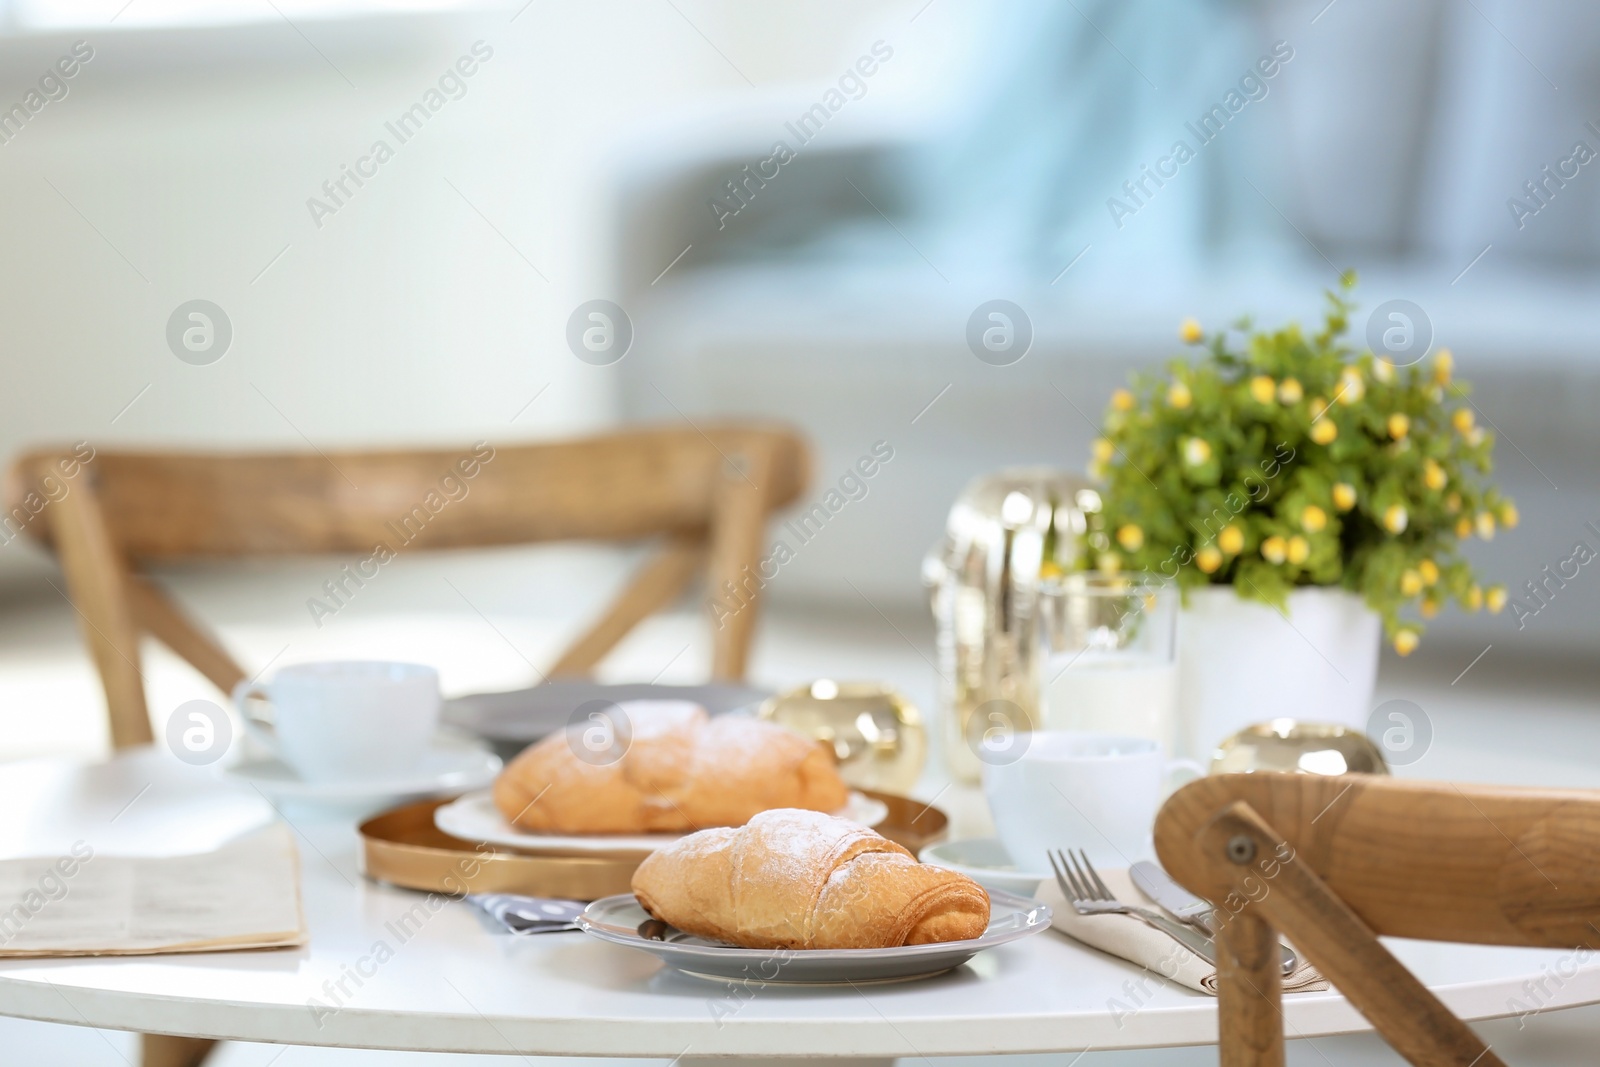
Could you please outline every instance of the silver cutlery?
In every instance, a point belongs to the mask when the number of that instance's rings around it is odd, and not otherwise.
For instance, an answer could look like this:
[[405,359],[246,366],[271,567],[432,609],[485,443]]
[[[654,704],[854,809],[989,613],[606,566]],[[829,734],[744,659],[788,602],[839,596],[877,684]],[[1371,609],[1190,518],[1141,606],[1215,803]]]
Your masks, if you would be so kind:
[[1212,966],[1216,964],[1214,943],[1189,925],[1177,922],[1158,912],[1119,901],[1104,884],[1082,850],[1078,850],[1076,859],[1070,852],[1058,851],[1048,856],[1057,881],[1066,899],[1079,915],[1126,914],[1136,918],[1153,928],[1167,934]]
[[[1167,912],[1176,918],[1191,925],[1209,937],[1215,937],[1212,907],[1208,902],[1191,893],[1173,880],[1159,865],[1148,861],[1138,861],[1129,868],[1130,876],[1135,885]],[[1298,967],[1299,961],[1294,951],[1287,946],[1280,946],[1283,973],[1288,976]]]
[[1136,886],[1154,900],[1158,905],[1178,919],[1194,925],[1209,936],[1215,936],[1211,923],[1211,904],[1178,885],[1159,865],[1149,861],[1138,861],[1129,868],[1130,877]]

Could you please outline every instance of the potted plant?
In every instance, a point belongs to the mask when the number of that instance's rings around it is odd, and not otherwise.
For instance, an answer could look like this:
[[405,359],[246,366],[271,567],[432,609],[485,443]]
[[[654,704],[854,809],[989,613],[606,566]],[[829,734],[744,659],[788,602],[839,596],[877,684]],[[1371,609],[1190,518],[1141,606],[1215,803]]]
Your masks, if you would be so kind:
[[1157,573],[1178,583],[1185,605],[1180,626],[1183,748],[1199,759],[1239,727],[1283,717],[1365,728],[1375,680],[1381,628],[1402,657],[1416,649],[1425,621],[1451,600],[1469,611],[1503,609],[1507,595],[1501,586],[1485,589],[1456,549],[1462,540],[1516,525],[1516,506],[1488,483],[1493,436],[1480,426],[1444,348],[1416,365],[1402,366],[1346,341],[1354,274],[1346,273],[1339,292],[1329,291],[1324,326],[1309,337],[1294,322],[1277,331],[1252,330],[1248,320],[1210,334],[1192,319],[1181,324],[1181,340],[1202,350],[1200,358],[1173,360],[1163,373],[1134,375],[1132,387],[1113,393],[1089,471],[1102,484],[1100,509],[1088,517],[1086,554],[1098,570]]

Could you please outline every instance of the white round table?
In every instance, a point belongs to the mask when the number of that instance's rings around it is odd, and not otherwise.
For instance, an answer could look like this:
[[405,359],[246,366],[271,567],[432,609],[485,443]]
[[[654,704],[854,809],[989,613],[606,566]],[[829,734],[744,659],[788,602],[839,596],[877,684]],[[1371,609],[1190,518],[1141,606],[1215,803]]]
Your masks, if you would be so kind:
[[[986,952],[951,974],[907,984],[830,988],[731,987],[677,974],[646,954],[571,933],[516,938],[495,929],[465,902],[450,900],[407,938],[396,924],[424,895],[369,883],[357,873],[353,821],[288,813],[300,842],[310,944],[302,949],[145,957],[0,960],[0,1014],[76,1025],[263,1042],[401,1050],[647,1057],[891,1057],[1097,1050],[1214,1043],[1217,1030],[1216,999],[1159,983],[1142,970],[1049,932]],[[56,854],[81,837],[100,854],[202,851],[273,815],[265,801],[153,750],[140,750],[96,766],[53,760],[0,765],[0,857]],[[1572,953],[1391,941],[1397,953],[1457,1014],[1475,1019],[1600,1002],[1600,961],[1575,967]],[[1342,997],[1332,991],[1285,996],[1286,1034],[1310,1037],[1369,1029]],[[376,964],[380,943],[393,955]]]

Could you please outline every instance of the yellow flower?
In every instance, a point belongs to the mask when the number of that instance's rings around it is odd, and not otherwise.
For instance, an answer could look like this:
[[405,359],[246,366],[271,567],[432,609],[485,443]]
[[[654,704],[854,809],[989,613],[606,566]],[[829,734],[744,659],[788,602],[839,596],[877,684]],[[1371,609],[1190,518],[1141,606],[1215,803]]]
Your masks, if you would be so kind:
[[1482,609],[1484,602],[1484,592],[1478,584],[1472,584],[1465,595],[1465,607],[1470,612],[1476,612]]
[[1230,524],[1219,532],[1217,540],[1218,547],[1227,555],[1236,555],[1242,550],[1244,543],[1243,533],[1239,526]]
[[1303,564],[1309,556],[1310,552],[1309,542],[1303,536],[1295,535],[1288,539],[1286,547],[1286,557],[1288,562],[1294,565]]
[[1192,437],[1185,440],[1183,454],[1185,462],[1192,466],[1202,465],[1210,459],[1212,452],[1211,447],[1207,441],[1198,437]]
[[1518,525],[1520,518],[1519,511],[1513,503],[1507,501],[1502,504],[1499,511],[1499,522],[1508,529],[1514,528]]
[[1402,574],[1399,585],[1401,594],[1406,597],[1415,597],[1421,593],[1423,586],[1423,580],[1420,574],[1415,569],[1407,568]]
[[1114,454],[1115,448],[1112,442],[1105,438],[1096,438],[1092,445],[1092,454],[1096,462],[1103,463],[1109,461]]
[[1480,427],[1475,427],[1466,433],[1464,439],[1469,446],[1476,447],[1481,444],[1485,436],[1484,430]]
[[1340,374],[1340,388],[1336,396],[1338,402],[1346,406],[1356,403],[1364,397],[1364,384],[1359,369],[1352,367],[1346,367]]
[[1203,331],[1201,325],[1196,319],[1191,317],[1181,320],[1179,331],[1180,338],[1184,343],[1191,344],[1198,343],[1203,337]]
[[1175,381],[1170,386],[1167,392],[1167,400],[1169,405],[1176,409],[1185,409],[1189,407],[1192,401],[1192,395],[1188,386],[1180,381]]
[[1485,594],[1486,606],[1491,613],[1499,613],[1507,604],[1507,594],[1504,586],[1496,585],[1490,587]]
[[1419,636],[1415,630],[1403,629],[1396,633],[1393,642],[1394,649],[1400,656],[1405,657],[1415,650],[1419,643]]
[[1418,565],[1418,571],[1425,585],[1431,586],[1436,584],[1440,577],[1440,569],[1433,559],[1424,559]]
[[1303,389],[1301,383],[1296,379],[1291,377],[1283,380],[1278,387],[1278,398],[1282,404],[1291,405],[1298,403],[1303,397]]
[[1125,412],[1133,409],[1135,401],[1132,393],[1126,389],[1118,388],[1111,396],[1111,404],[1114,409]]
[[1389,434],[1393,439],[1398,440],[1404,439],[1409,431],[1410,420],[1405,414],[1396,412],[1390,415],[1387,421],[1387,426]]
[[1196,565],[1204,573],[1211,574],[1218,570],[1223,561],[1222,555],[1216,547],[1208,545],[1199,550],[1194,557]]
[[1403,505],[1393,504],[1388,507],[1384,513],[1383,520],[1384,527],[1392,533],[1397,534],[1403,533],[1407,527],[1409,519],[1408,511]]
[[1373,377],[1380,382],[1387,384],[1393,382],[1396,368],[1392,361],[1385,357],[1380,357],[1373,363]]
[[1462,516],[1457,522],[1455,528],[1455,532],[1458,538],[1463,539],[1470,537],[1473,531],[1473,523],[1470,517]]
[[1440,385],[1448,384],[1451,380],[1454,364],[1452,353],[1446,348],[1440,348],[1435,356],[1434,365],[1434,381]]
[[1257,403],[1265,405],[1272,403],[1276,395],[1276,384],[1270,376],[1259,375],[1250,379],[1249,390],[1252,397]]
[[1319,532],[1325,528],[1327,521],[1327,516],[1323,509],[1315,505],[1308,505],[1303,510],[1301,516],[1301,524],[1304,529],[1311,533]]
[[1121,570],[1121,559],[1115,552],[1102,552],[1096,558],[1097,569],[1107,575],[1115,575]]
[[1118,529],[1116,536],[1118,543],[1127,551],[1134,552],[1141,548],[1145,542],[1144,533],[1138,525],[1132,524],[1125,524]]
[[1310,431],[1310,437],[1316,443],[1323,445],[1330,444],[1338,436],[1338,428],[1330,419],[1322,418],[1313,422]]
[[1477,514],[1475,524],[1477,533],[1483,540],[1493,540],[1496,528],[1495,519],[1492,513],[1485,511]]
[[1452,492],[1446,497],[1445,502],[1446,508],[1449,513],[1454,514],[1460,511],[1462,504],[1462,500],[1459,493]]
[[1468,434],[1474,427],[1474,415],[1472,410],[1468,408],[1462,408],[1455,411],[1451,418],[1452,424],[1457,431],[1463,434]]
[[1265,539],[1260,546],[1261,555],[1269,562],[1275,564],[1280,564],[1284,562],[1287,556],[1287,545],[1284,538],[1276,534]]
[[[1443,467],[1431,458],[1424,461],[1423,467],[1424,483],[1428,489],[1436,491],[1443,489],[1448,482],[1448,476]],[[1457,497],[1457,507],[1459,507],[1459,497]]]
[[1064,568],[1056,560],[1045,560],[1040,567],[1040,578],[1048,578],[1059,577],[1065,573]]
[[1332,490],[1332,499],[1337,509],[1341,511],[1348,511],[1353,508],[1357,500],[1357,496],[1355,488],[1347,483],[1336,483]]
[[1422,600],[1419,606],[1420,614],[1427,619],[1431,619],[1437,616],[1440,606],[1439,601],[1430,596]]

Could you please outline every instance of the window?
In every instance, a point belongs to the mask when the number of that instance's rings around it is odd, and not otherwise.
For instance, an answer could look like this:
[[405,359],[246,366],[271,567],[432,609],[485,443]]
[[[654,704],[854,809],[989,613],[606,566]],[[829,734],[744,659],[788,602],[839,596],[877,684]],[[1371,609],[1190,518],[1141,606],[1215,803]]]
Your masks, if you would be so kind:
[[0,34],[11,34],[101,28],[225,25],[287,18],[295,22],[325,18],[344,18],[412,11],[434,11],[483,6],[475,0],[0,0]]

